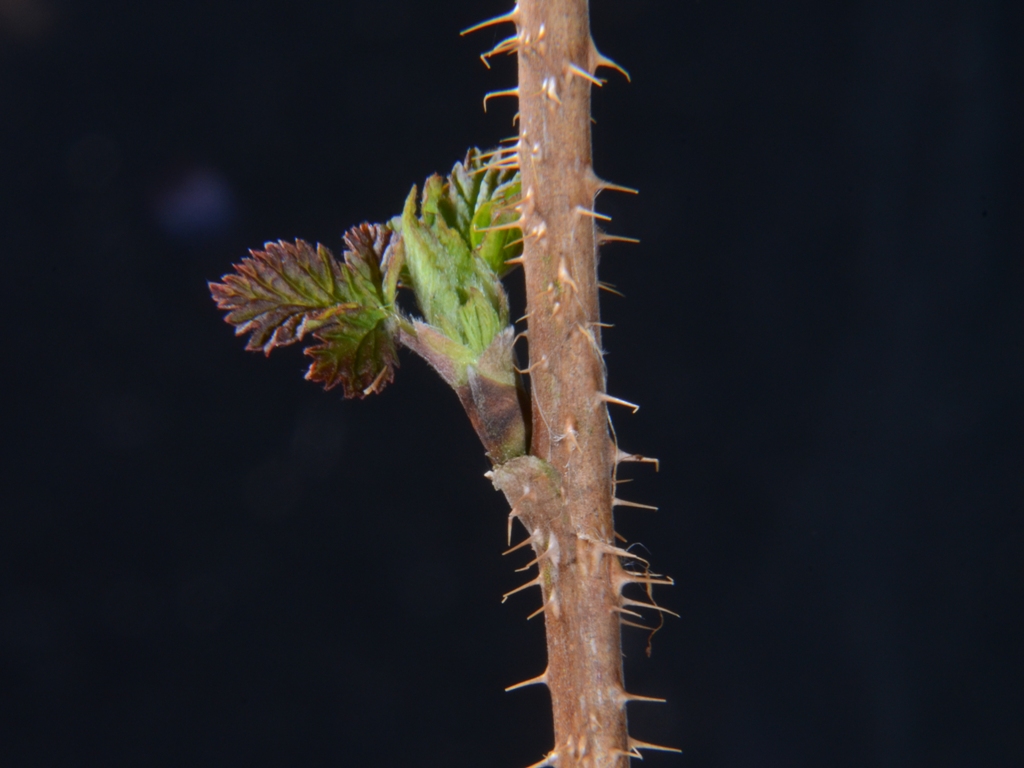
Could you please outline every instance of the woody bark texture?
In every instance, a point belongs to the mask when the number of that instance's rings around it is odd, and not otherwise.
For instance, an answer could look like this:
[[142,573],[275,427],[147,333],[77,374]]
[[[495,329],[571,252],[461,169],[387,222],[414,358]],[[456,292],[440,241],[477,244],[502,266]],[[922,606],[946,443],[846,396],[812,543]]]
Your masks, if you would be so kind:
[[527,296],[532,415],[531,455],[545,461],[557,474],[557,491],[538,490],[539,477],[508,478],[507,496],[530,533],[539,561],[549,662],[545,680],[552,698],[555,744],[545,761],[560,768],[626,766],[628,743],[620,643],[619,595],[625,573],[615,552],[612,512],[615,448],[610,436],[605,403],[605,371],[602,357],[593,204],[601,185],[591,166],[590,80],[600,60],[589,33],[588,0],[520,0],[517,11],[520,132],[518,150],[523,192],[521,228],[525,236],[523,258]]

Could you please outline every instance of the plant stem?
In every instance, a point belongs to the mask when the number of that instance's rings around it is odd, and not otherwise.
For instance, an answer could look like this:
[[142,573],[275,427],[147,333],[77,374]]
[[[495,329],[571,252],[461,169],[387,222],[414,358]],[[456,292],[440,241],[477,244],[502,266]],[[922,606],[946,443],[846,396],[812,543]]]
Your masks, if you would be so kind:
[[626,766],[628,745],[620,641],[620,590],[627,575],[614,552],[613,505],[616,449],[610,435],[605,402],[605,370],[602,358],[593,202],[601,186],[591,167],[590,82],[583,73],[593,74],[600,59],[589,34],[588,0],[520,0],[515,20],[519,31],[519,155],[523,194],[524,267],[527,297],[532,413],[531,454],[549,463],[560,474],[560,493],[544,508],[527,504],[518,513],[532,535],[540,562],[548,656],[547,682],[553,705],[555,744],[546,761],[560,768]]

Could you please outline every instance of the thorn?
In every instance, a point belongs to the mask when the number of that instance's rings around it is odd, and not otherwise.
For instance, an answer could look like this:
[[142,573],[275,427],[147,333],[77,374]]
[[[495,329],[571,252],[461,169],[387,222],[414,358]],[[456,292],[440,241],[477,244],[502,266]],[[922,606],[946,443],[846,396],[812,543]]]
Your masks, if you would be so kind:
[[602,54],[594,46],[593,51],[596,56],[596,64],[594,68],[595,70],[601,67],[604,67],[614,69],[620,72],[626,78],[628,82],[631,82],[631,78],[628,72],[622,67],[614,61]]
[[531,313],[527,312],[526,314],[514,321],[514,325],[524,321],[528,320],[531,314]]
[[525,571],[537,564],[543,557],[544,553],[542,553],[525,565],[523,567],[515,569],[517,573]]
[[587,339],[598,355],[603,356],[605,353],[600,347],[592,330],[588,329],[583,323],[577,323],[576,327]]
[[615,289],[613,285],[607,282],[599,281],[598,285],[599,289],[619,296],[625,298],[625,295],[619,291]]
[[615,328],[614,324],[607,323],[595,321],[591,321],[593,322],[588,323],[589,325],[608,329]]
[[656,628],[649,627],[645,625],[638,624],[634,622],[629,621],[620,617],[620,624],[622,625],[640,629],[647,631],[654,631]]
[[597,237],[599,245],[602,245],[609,242],[623,242],[633,244],[638,244],[641,242],[639,239],[625,236],[621,236],[609,234],[602,231],[603,232],[598,232]]
[[662,612],[680,619],[680,615],[666,608],[654,604],[631,600],[632,599],[623,598],[623,605],[628,605],[638,607],[648,608]]
[[622,584],[635,583],[639,583],[655,585],[666,585],[670,586],[674,585],[674,581],[670,578],[657,578],[650,576],[646,576],[628,571],[622,570],[624,576],[620,576],[616,579]]
[[521,216],[523,204],[521,202],[516,204],[512,204],[499,206],[495,206],[492,210],[491,221],[501,215],[514,212]]
[[615,485],[622,484],[632,482],[633,482],[633,478],[628,478],[624,479],[617,479],[613,481]]
[[515,229],[521,228],[518,220],[504,224],[491,226],[487,227],[473,227],[474,231],[482,233]]
[[493,91],[486,94],[483,100],[483,106],[486,114],[487,109],[487,103],[489,99],[508,96],[512,96],[519,97],[519,90],[517,86],[516,88],[507,89],[502,91]]
[[634,508],[646,509],[655,511],[659,510],[657,506],[648,505],[624,500],[616,498],[613,498],[612,502],[612,506],[622,506]]
[[619,405],[626,407],[631,408],[634,413],[638,412],[640,406],[630,402],[602,393],[597,393],[598,399],[607,403]]
[[643,616],[635,612],[622,607],[616,606],[612,606],[610,609],[611,611],[632,616],[642,620]]
[[628,543],[628,539],[617,532],[613,531],[615,538],[623,543]]
[[558,275],[559,281],[571,287],[575,293],[579,293],[579,287],[569,274],[564,257],[559,261]]
[[545,611],[547,606],[543,604],[541,607],[529,615],[528,615],[526,620],[528,621]]
[[513,524],[513,520],[518,517],[518,513],[514,508],[510,513],[508,517],[507,532],[507,545],[510,545]]
[[500,147],[489,152],[479,154],[476,159],[481,160],[496,156],[502,156],[511,153],[515,153],[518,151],[518,147]]
[[631,551],[606,544],[602,544],[603,549],[606,553],[633,560],[641,563],[645,566],[649,566],[649,562],[645,559],[632,553]]
[[569,452],[581,450],[579,444],[576,438],[578,433],[570,419],[564,426],[565,431],[563,434],[554,436],[554,442],[558,443],[564,440],[568,440],[572,446]]
[[480,55],[480,59],[489,70],[490,66],[488,59],[501,53],[505,53],[515,51],[519,46],[519,35],[515,34],[503,40],[496,45],[489,51]]
[[545,672],[535,677],[510,686],[505,688],[505,692],[509,692],[515,690],[525,687],[537,684],[547,684],[547,669]]
[[361,392],[364,396],[378,392],[381,384],[390,369],[385,366],[376,377],[372,383]]
[[646,566],[649,565],[648,561],[624,549],[619,548],[594,538],[586,534],[577,534],[578,538],[592,544],[604,553],[611,554],[641,562]]
[[576,205],[576,212],[579,214],[584,215],[604,221],[611,221],[611,217],[586,208],[580,205]]
[[598,179],[597,188],[601,191],[617,191],[635,195],[639,194],[639,190]]
[[[505,261],[504,264],[509,265],[520,265],[525,263],[524,257],[521,255],[519,256]],[[521,238],[518,242],[522,242]]]
[[557,751],[550,752],[540,761],[527,767],[528,768],[543,768],[546,766],[555,766],[554,761],[559,757]]
[[510,591],[502,596],[502,604],[506,601],[509,596],[534,586],[541,586],[540,574],[537,577],[526,583]]
[[618,450],[615,460],[616,464],[629,462],[642,463],[653,463],[655,466],[656,472],[660,470],[660,461],[656,458],[650,458],[637,454],[631,454],[618,449]]
[[531,535],[518,544],[512,547],[501,553],[503,557],[504,556],[516,551],[526,546],[532,542],[534,537]]
[[510,545],[511,541],[512,528],[513,520],[519,516],[518,505],[523,499],[527,498],[529,494],[527,492],[512,508],[508,516],[507,545]]
[[596,77],[573,63],[569,63],[566,68],[568,72],[587,80],[597,87],[602,87],[607,81]]
[[644,742],[628,737],[628,744],[631,751],[636,750],[643,749],[655,751],[660,751],[682,753],[681,749],[662,746]]
[[507,155],[499,160],[480,167],[472,172],[472,176],[496,170],[519,170],[519,164],[518,153]]
[[[524,242],[525,237],[521,237],[517,239],[505,244],[502,249],[509,248]],[[522,256],[505,261],[506,264],[511,264],[524,263],[522,260]]]
[[624,692],[621,697],[622,702],[626,703],[634,701],[639,702],[662,703],[666,703],[666,699],[654,697],[647,697],[634,694],[630,694]]
[[460,36],[464,36],[471,33],[490,26],[507,22],[517,22],[519,8],[517,3],[510,12],[484,21],[468,28],[460,32]]
[[549,76],[542,81],[542,90],[541,92],[551,100],[561,105],[561,101],[557,93],[557,87],[556,78]]

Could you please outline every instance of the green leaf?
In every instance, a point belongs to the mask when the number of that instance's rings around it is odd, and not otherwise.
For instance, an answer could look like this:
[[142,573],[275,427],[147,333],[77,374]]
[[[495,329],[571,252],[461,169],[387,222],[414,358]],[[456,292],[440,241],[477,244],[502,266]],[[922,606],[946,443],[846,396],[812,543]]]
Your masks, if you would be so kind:
[[507,299],[499,278],[510,269],[505,262],[520,253],[521,232],[515,225],[519,215],[515,208],[520,192],[519,176],[510,169],[487,167],[478,150],[470,149],[463,163],[457,163],[446,180],[435,174],[426,180],[418,206],[415,186],[407,197],[402,216],[391,224],[401,233],[406,259],[405,282],[412,288],[426,320],[454,341],[466,346],[479,356],[489,346],[496,333],[508,325]]
[[346,397],[365,396],[391,382],[397,364],[394,323],[397,314],[394,299],[404,254],[389,226],[363,224],[346,232],[344,259],[340,264],[329,249],[319,244],[315,249],[305,241],[266,243],[264,251],[251,251],[251,257],[234,266],[235,272],[208,286],[219,308],[229,311],[225,320],[236,327],[236,334],[250,334],[246,349],[270,352],[276,347],[294,344],[312,333],[321,343],[306,350],[314,359],[306,378],[323,383],[328,390],[341,383]]
[[307,380],[323,383],[328,390],[341,383],[346,397],[362,397],[379,391],[393,380],[398,361],[395,333],[389,321],[390,313],[382,309],[369,309],[352,305],[342,305],[338,310],[335,322],[329,323],[315,333],[315,337],[324,343],[307,348],[304,353],[314,358],[306,375]]

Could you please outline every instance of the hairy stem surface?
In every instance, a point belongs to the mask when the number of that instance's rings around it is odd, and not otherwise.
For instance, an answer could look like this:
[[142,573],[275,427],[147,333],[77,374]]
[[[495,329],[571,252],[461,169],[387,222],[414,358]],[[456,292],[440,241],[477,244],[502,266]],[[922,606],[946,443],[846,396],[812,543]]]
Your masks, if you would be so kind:
[[588,0],[520,0],[517,11],[520,130],[518,150],[523,192],[521,227],[525,235],[523,261],[526,280],[532,402],[532,453],[558,471],[559,492],[544,505],[522,503],[518,514],[532,535],[540,566],[548,655],[547,683],[553,704],[555,745],[547,760],[561,768],[580,766],[626,766],[628,745],[620,643],[619,596],[624,572],[615,553],[612,511],[615,447],[610,437],[605,402],[605,372],[602,358],[593,202],[600,187],[591,162],[590,79],[600,60],[589,34]]

